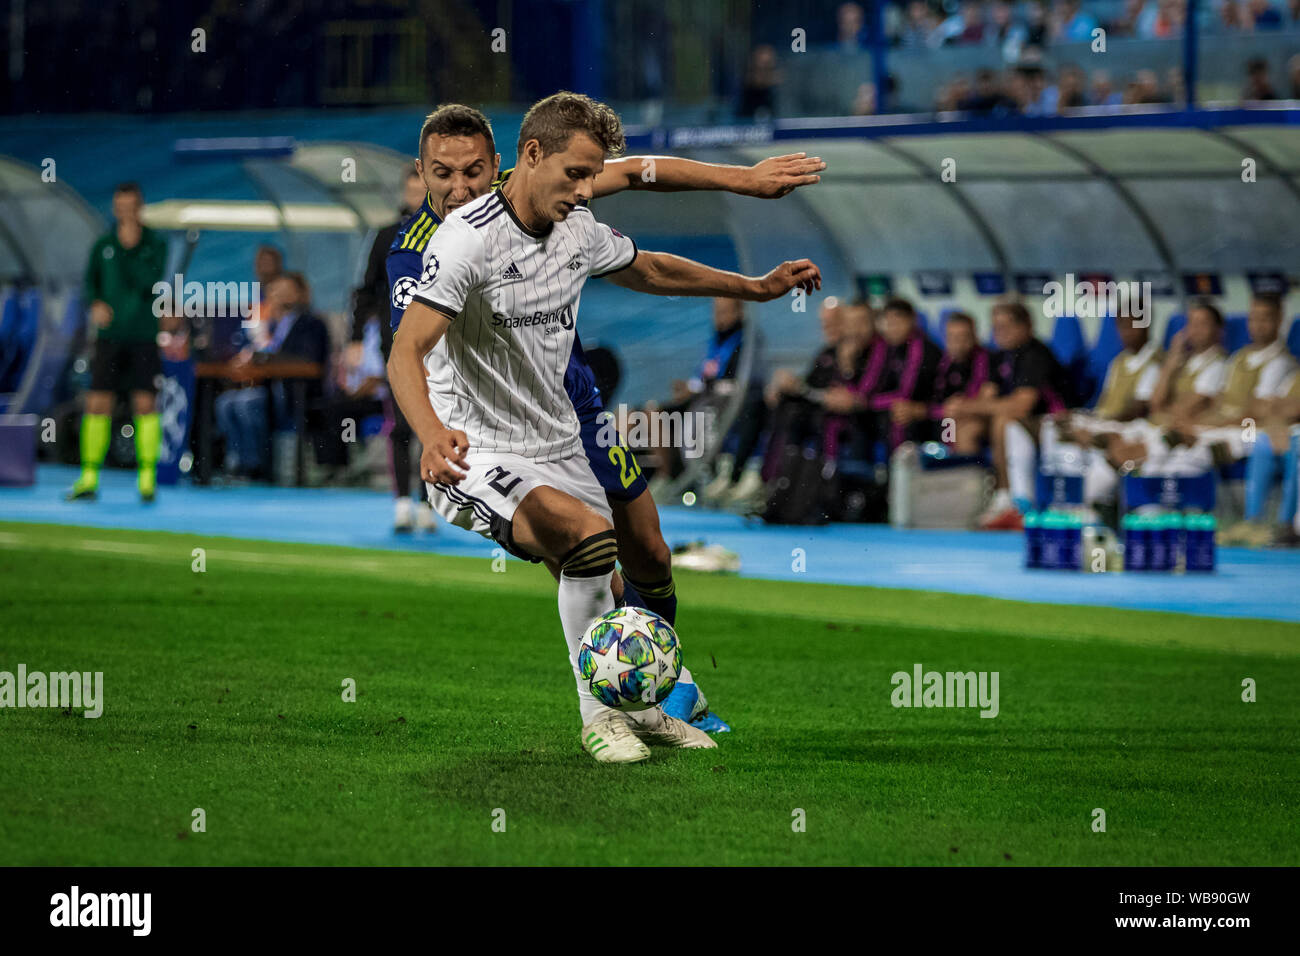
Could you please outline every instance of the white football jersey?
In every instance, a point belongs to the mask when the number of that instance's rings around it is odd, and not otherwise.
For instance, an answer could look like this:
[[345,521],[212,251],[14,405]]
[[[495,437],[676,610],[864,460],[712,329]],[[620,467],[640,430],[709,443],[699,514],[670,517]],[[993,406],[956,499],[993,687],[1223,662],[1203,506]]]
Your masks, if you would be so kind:
[[443,339],[424,359],[431,404],[445,426],[465,431],[472,451],[507,452],[538,461],[555,461],[573,456],[581,447],[578,418],[562,384],[574,343],[580,294],[587,278],[625,269],[637,256],[635,242],[598,221],[586,207],[576,207],[566,219],[539,233],[526,229],[500,190],[495,190],[448,215],[424,249],[423,272],[412,298],[448,316],[452,321]]

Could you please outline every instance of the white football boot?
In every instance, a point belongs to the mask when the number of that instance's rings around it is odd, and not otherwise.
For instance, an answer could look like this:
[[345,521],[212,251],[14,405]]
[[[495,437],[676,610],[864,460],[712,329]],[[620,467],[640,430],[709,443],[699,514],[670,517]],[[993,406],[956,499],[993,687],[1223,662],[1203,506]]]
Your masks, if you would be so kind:
[[599,762],[618,763],[642,762],[650,757],[650,751],[634,732],[634,724],[626,715],[614,710],[609,710],[581,729],[582,746]]
[[394,505],[393,532],[402,534],[410,533],[414,525],[414,505],[412,500],[408,497],[403,496],[396,499]]
[[635,724],[633,731],[638,738],[645,743],[654,745],[688,749],[700,749],[717,748],[717,743],[704,731],[678,718],[667,715],[659,710],[660,723],[655,726],[647,726],[640,723]]
[[415,506],[415,526],[417,530],[426,533],[435,533],[438,529],[435,513],[430,503],[426,499]]

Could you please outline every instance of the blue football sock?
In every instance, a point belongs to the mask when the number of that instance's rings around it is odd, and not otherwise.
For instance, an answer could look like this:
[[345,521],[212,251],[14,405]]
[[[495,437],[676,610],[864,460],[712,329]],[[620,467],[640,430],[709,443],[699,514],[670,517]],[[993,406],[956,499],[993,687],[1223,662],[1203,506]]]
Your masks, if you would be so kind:
[[623,580],[623,590],[621,606],[632,607],[645,607],[643,600],[639,593],[630,581],[624,575]]

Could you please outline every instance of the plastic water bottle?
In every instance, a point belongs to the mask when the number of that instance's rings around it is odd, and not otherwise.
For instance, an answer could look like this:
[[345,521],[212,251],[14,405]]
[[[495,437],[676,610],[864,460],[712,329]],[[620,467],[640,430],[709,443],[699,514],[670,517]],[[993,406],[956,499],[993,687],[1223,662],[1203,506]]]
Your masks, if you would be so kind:
[[1169,569],[1176,573],[1182,573],[1185,569],[1186,541],[1186,520],[1182,512],[1172,512],[1168,517],[1170,558],[1169,563]]
[[1024,522],[1026,545],[1026,559],[1025,566],[1032,569],[1042,567],[1043,533],[1041,525],[1042,518],[1038,512],[1030,511],[1025,515]]
[[1167,517],[1164,512],[1147,517],[1147,524],[1149,530],[1148,570],[1155,571],[1165,571],[1169,569],[1169,539]]
[[1081,517],[1075,514],[1065,515],[1062,522],[1061,569],[1079,571],[1082,566],[1082,538],[1083,522]]
[[1121,524],[1125,548],[1124,566],[1126,571],[1147,571],[1149,566],[1148,535],[1145,526],[1145,516],[1135,513],[1128,513],[1122,520]]
[[1191,572],[1211,572],[1215,570],[1216,557],[1215,534],[1217,523],[1215,517],[1210,514],[1194,514],[1187,517],[1186,546],[1186,571]]
[[1040,518],[1040,532],[1042,543],[1040,568],[1057,570],[1061,565],[1061,517],[1050,509]]

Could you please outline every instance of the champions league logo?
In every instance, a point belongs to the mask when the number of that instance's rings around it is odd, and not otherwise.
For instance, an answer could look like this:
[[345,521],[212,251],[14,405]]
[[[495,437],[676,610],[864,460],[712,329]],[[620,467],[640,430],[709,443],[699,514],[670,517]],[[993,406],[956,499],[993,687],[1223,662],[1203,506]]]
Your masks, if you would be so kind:
[[419,284],[417,280],[409,276],[405,276],[395,281],[392,292],[392,303],[395,308],[404,310],[410,305],[415,291]]
[[431,253],[421,275],[421,284],[427,284],[432,282],[436,277],[440,268],[440,264],[436,254]]

